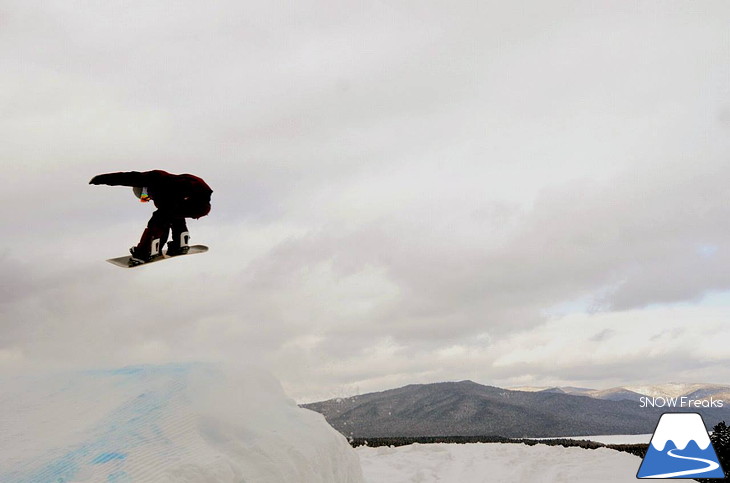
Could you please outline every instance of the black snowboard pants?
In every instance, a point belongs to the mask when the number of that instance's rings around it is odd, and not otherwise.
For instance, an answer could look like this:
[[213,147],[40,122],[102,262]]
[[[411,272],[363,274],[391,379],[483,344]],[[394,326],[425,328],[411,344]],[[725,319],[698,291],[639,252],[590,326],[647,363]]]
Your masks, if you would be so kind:
[[161,254],[164,246],[168,239],[171,230],[172,232],[172,243],[179,245],[181,240],[181,236],[188,231],[185,217],[178,216],[166,210],[158,209],[153,214],[149,221],[147,226],[142,235],[139,243],[134,251],[142,256]]
[[188,231],[186,218],[199,218],[207,215],[211,209],[210,200],[210,192],[206,192],[181,199],[172,198],[172,200],[164,198],[154,200],[158,209],[152,215],[134,252],[142,256],[161,254],[170,234],[172,230],[172,245],[179,247],[181,243],[181,236]]

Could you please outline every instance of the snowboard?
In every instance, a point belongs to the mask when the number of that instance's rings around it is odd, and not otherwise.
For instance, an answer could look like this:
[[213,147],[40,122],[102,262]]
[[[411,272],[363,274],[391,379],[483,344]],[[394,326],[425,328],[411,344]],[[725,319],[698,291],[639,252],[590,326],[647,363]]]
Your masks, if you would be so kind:
[[134,268],[148,265],[174,258],[179,258],[191,255],[203,253],[207,252],[209,248],[203,245],[191,245],[189,249],[188,253],[174,256],[169,256],[165,254],[149,262],[137,265],[130,265],[131,256],[126,256],[108,259],[106,261],[114,265],[124,268]]

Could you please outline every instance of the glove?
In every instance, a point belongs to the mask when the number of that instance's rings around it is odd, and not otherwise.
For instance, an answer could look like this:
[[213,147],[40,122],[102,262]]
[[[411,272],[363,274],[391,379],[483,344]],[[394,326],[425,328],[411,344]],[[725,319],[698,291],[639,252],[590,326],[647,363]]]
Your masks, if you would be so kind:
[[93,177],[89,182],[89,184],[93,185],[97,185],[106,184],[105,179],[106,179],[108,175],[102,174],[103,175],[98,175]]

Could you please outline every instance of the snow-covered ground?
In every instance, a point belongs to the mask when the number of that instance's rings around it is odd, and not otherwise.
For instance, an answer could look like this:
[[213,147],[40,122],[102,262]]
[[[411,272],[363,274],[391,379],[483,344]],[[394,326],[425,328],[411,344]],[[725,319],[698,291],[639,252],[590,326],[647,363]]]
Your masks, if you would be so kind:
[[[250,368],[233,370],[202,364],[179,364],[0,378],[0,481],[17,483],[126,482],[245,482],[418,483],[435,482],[446,483],[493,482],[634,481],[640,458],[606,449],[589,450],[542,445],[504,444],[441,444],[352,449],[343,437],[328,425],[321,415],[298,407],[267,372]],[[583,437],[602,442],[648,442],[650,435],[630,437]]]
[[625,483],[635,482],[641,459],[632,455],[602,448],[594,450],[542,445],[529,446],[522,444],[479,443],[475,444],[416,444],[398,447],[357,448],[366,482],[371,483],[497,483],[501,482],[560,483],[571,481]]
[[265,372],[252,369],[228,371],[210,365],[184,364],[127,368],[119,370],[75,372],[0,379],[0,481],[17,483],[74,482],[269,482],[362,482],[362,474],[357,455],[342,436],[329,426],[321,415],[300,408],[285,395],[279,383]]

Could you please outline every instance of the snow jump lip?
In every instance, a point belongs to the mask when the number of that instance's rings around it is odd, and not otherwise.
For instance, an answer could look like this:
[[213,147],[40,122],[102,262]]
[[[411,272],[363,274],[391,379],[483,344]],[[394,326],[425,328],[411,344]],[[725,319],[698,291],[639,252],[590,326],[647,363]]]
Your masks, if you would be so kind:
[[111,369],[89,368],[0,378],[5,397],[0,398],[0,410],[12,418],[0,418],[0,482],[112,481],[119,483],[161,481],[194,483],[201,481],[318,481],[324,483],[362,483],[362,472],[357,455],[345,439],[318,415],[297,406],[285,393],[278,380],[264,369],[248,365],[228,365],[199,362],[173,362],[168,364],[132,366]]

